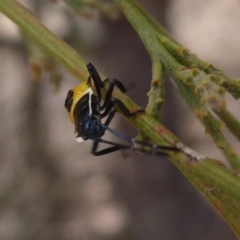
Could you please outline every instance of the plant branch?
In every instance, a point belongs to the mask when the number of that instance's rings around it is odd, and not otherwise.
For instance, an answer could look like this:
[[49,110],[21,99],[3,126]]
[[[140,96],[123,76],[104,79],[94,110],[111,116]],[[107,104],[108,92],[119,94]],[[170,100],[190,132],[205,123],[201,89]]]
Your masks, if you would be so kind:
[[92,14],[88,10],[94,8],[92,9],[97,9],[98,11],[111,19],[116,19],[119,15],[119,14],[118,10],[114,4],[102,2],[98,0],[90,0],[92,1],[86,0],[64,0],[67,4],[73,8],[77,13],[84,17],[89,18],[90,18]]
[[[158,28],[149,21],[150,17],[147,13],[143,11],[141,7],[131,0],[114,0],[123,11],[125,15],[135,29],[145,45],[152,59],[157,59],[162,63],[166,70],[175,81],[178,86],[181,93],[192,109],[194,113],[204,125],[206,128],[206,132],[210,134],[217,146],[221,149],[227,147],[223,151],[232,166],[236,166],[240,167],[240,157],[238,157],[236,153],[225,138],[220,129],[223,125],[211,115],[204,105],[204,101],[219,109],[225,106],[225,101],[222,94],[222,90],[216,84],[212,82],[209,76],[200,69],[197,68],[193,69],[187,69],[186,66],[180,64],[164,47],[159,40]],[[201,66],[204,65],[202,61],[199,61]],[[172,45],[177,43],[171,41]],[[182,52],[180,49],[176,52]]]
[[227,91],[236,99],[240,98],[240,79],[233,79],[225,75],[223,71],[219,69],[218,69],[211,64],[204,61],[198,58],[196,54],[191,53],[185,48],[175,41],[176,40],[171,39],[169,35],[164,35],[159,32],[159,40],[161,43],[172,56],[181,64],[189,68],[197,68],[203,71],[207,74],[208,74],[212,81],[213,81],[220,86],[222,86]]
[[31,12],[16,1],[10,0],[0,0],[0,11],[3,13],[18,25],[25,34],[45,52],[51,56],[54,56],[54,59],[74,75],[81,80],[86,80],[88,76],[84,59],[80,57],[78,53],[55,35],[40,22]]
[[[176,83],[181,93],[186,100],[193,111],[206,128],[206,132],[210,134],[218,147],[222,148],[231,165],[237,170],[240,166],[240,159],[219,129],[224,125],[216,119],[207,109],[205,104],[210,104],[211,107],[221,110],[225,107],[225,103],[223,87],[232,94],[237,99],[240,95],[240,89],[239,80],[233,81],[224,75],[223,72],[213,67],[213,66],[198,59],[196,55],[192,55],[176,42],[170,38],[169,34],[165,34],[155,21],[133,0],[114,0],[137,32],[146,47],[153,62],[160,61],[166,70]],[[170,153],[170,159],[208,200],[220,214],[229,224],[238,237],[240,237],[240,232],[239,228],[240,222],[240,205],[237,199],[233,195],[229,195],[230,184],[228,179],[232,179],[237,186],[240,182],[239,178],[235,174],[235,180],[230,177],[233,173],[229,171],[222,171],[222,165],[217,162],[204,158],[204,160],[200,161],[191,162],[190,167],[185,155],[182,160],[180,156],[176,158],[175,154]],[[144,125],[139,128],[145,134],[156,144],[156,140],[146,133],[154,134],[154,129],[147,131],[143,131]],[[239,188],[235,185],[234,187],[235,191],[239,192]],[[151,124],[156,125],[151,120]]]
[[146,112],[148,113],[156,119],[159,119],[163,103],[164,103],[165,97],[165,91],[163,75],[163,67],[161,63],[159,62],[153,62],[152,67],[152,78],[150,90],[147,94],[147,95],[149,98],[149,100],[146,108]]
[[236,138],[240,141],[240,133],[239,128],[240,130],[240,124],[238,120],[226,109],[222,109],[218,111],[216,110],[214,111],[217,116],[225,123],[227,127]]

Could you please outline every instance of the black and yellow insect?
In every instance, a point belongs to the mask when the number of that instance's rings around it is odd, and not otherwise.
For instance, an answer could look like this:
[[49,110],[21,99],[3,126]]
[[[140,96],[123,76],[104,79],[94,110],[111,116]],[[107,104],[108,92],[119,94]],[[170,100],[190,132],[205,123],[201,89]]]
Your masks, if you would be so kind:
[[[160,150],[178,151],[179,149],[174,147],[160,146],[156,146],[149,143],[136,141],[108,127],[115,114],[115,105],[117,105],[121,112],[127,117],[131,117],[137,114],[145,112],[141,108],[135,112],[131,113],[129,111],[123,103],[118,98],[112,98],[114,87],[119,87],[117,88],[123,92],[127,91],[121,82],[115,79],[112,80],[106,79],[103,82],[93,64],[89,63],[87,67],[90,75],[87,81],[82,83],[68,92],[65,102],[65,108],[67,109],[69,116],[75,127],[76,140],[79,142],[89,139],[93,141],[92,154],[97,156],[107,154],[122,149],[142,150],[132,145],[136,143],[144,146],[148,146]],[[131,142],[131,145],[125,145],[105,140],[101,138],[105,133],[106,130],[127,141]],[[109,85],[103,104],[101,104],[101,91],[107,81]],[[104,143],[112,146],[99,151],[97,151],[99,143]],[[91,87],[91,80],[93,80],[97,95],[94,93]],[[105,117],[107,118],[103,124],[101,120]]]

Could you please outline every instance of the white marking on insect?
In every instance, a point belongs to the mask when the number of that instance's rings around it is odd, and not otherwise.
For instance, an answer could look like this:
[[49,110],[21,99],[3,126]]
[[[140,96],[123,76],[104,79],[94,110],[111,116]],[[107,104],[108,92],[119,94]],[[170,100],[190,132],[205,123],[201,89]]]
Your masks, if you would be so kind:
[[91,102],[92,98],[91,100],[93,92],[91,88],[90,87],[88,91],[89,95],[89,115],[92,115],[92,109]]
[[83,142],[83,138],[81,137],[77,137],[76,140],[78,142]]

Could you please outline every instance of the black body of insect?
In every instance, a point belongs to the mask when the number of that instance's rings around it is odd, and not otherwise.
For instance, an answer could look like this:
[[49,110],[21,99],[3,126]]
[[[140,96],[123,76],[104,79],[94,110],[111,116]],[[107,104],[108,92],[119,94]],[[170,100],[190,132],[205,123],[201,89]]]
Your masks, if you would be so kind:
[[[135,112],[131,113],[129,111],[123,103],[118,98],[112,98],[114,87],[119,87],[117,88],[123,92],[127,91],[121,82],[115,79],[111,80],[107,79],[102,81],[98,73],[93,64],[89,63],[87,67],[90,75],[87,82],[84,82],[68,92],[65,102],[65,108],[67,109],[69,116],[75,127],[76,140],[79,142],[90,139],[93,143],[91,153],[97,156],[107,154],[122,149],[127,149],[142,150],[132,145],[135,143],[160,150],[179,151],[179,149],[174,147],[160,146],[156,146],[148,143],[137,141],[122,134],[108,127],[115,114],[115,105],[117,105],[121,112],[127,117],[131,117],[143,112],[145,111],[141,109]],[[131,142],[131,145],[125,145],[105,140],[101,138],[105,133],[106,130],[127,141]],[[109,85],[103,104],[101,104],[101,91],[107,81]],[[105,143],[111,146],[97,152],[97,150],[99,143]],[[94,94],[91,85],[91,80],[93,80],[97,95]],[[107,117],[104,123],[100,122],[103,117]]]

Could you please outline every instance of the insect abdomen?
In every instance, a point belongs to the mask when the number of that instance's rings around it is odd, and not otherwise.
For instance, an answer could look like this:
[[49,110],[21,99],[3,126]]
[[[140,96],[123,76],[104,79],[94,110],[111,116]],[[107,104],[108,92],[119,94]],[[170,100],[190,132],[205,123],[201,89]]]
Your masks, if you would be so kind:
[[100,138],[104,134],[104,130],[101,123],[100,118],[101,120],[99,106],[98,97],[93,94],[91,90],[90,92],[86,93],[77,103],[75,107],[73,112],[76,129],[76,136],[79,142],[80,140],[81,142],[81,138],[85,139],[83,140]]

